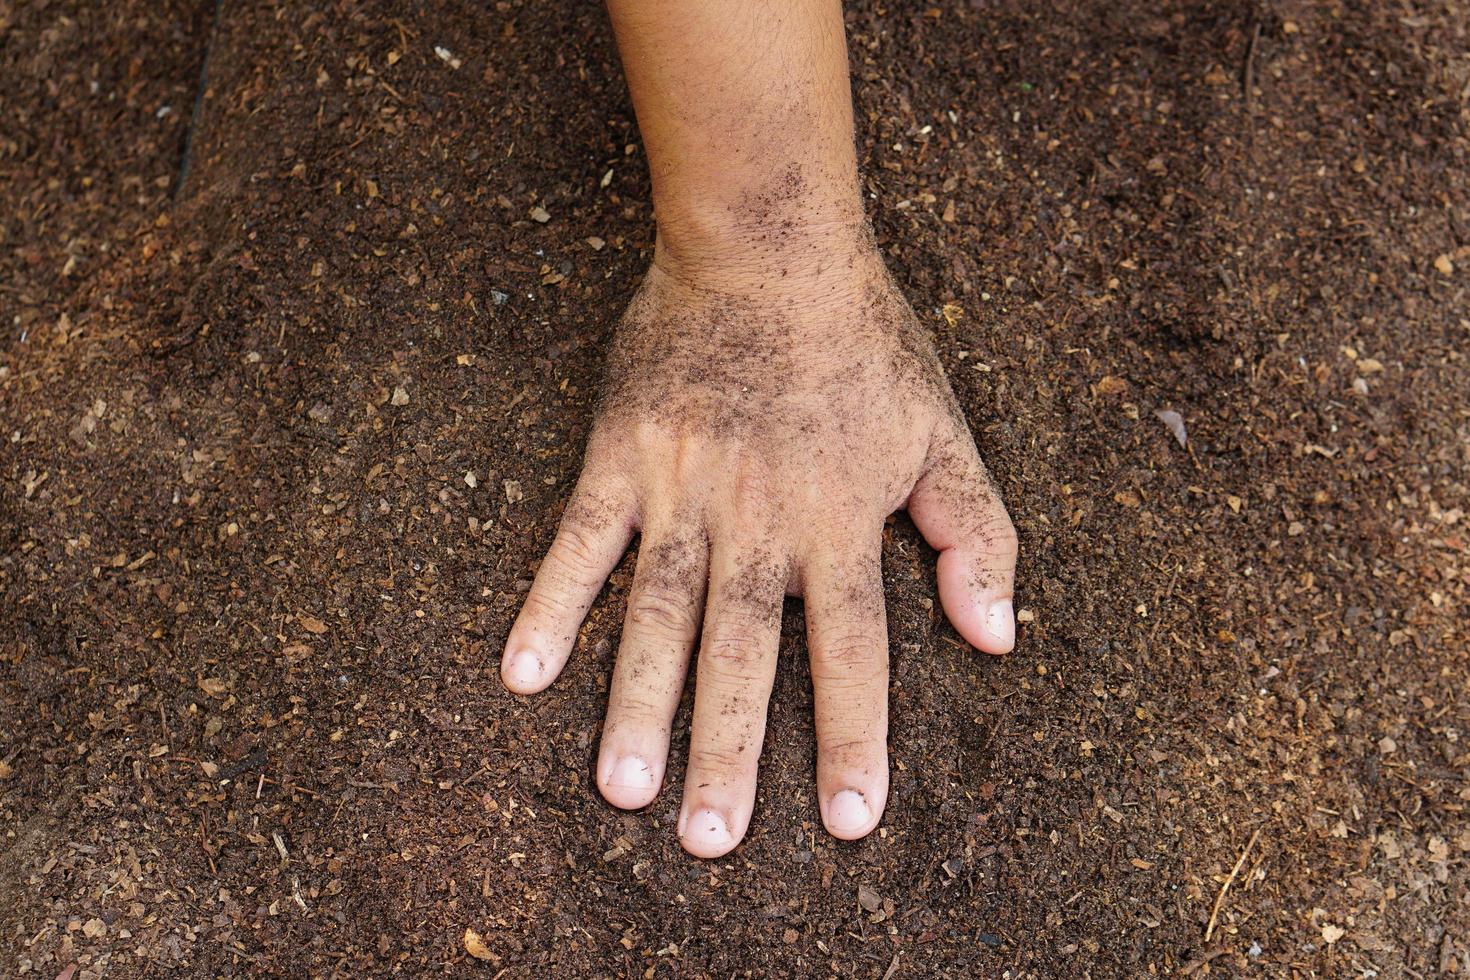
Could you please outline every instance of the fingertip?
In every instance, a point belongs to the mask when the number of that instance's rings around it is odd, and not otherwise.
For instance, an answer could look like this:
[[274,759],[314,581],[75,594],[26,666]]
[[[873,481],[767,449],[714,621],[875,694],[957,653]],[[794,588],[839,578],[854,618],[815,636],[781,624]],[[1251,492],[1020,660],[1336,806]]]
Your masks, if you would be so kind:
[[986,652],[998,655],[1007,653],[1014,649],[1015,641],[1015,622],[1012,598],[1006,597],[991,601],[986,608],[980,641],[974,644]]
[[956,629],[965,640],[977,649],[990,655],[999,656],[1010,653],[1015,647],[1015,628],[1011,599],[1002,599],[994,602],[966,600],[944,603],[946,614]]
[[688,810],[681,816],[678,835],[681,845],[691,855],[705,859],[718,858],[732,851],[739,843],[740,837],[731,832],[729,823],[723,814],[707,807],[694,810],[691,814]]
[[994,655],[1008,654],[1015,646],[1015,622],[1012,597],[1009,593],[999,593],[993,588],[977,588],[968,581],[965,569],[949,561],[950,553],[941,556],[939,572],[939,587],[941,604],[948,619],[965,640],[981,651]]
[[512,652],[509,648],[502,661],[501,670],[501,679],[507,690],[515,694],[526,695],[538,693],[550,685],[554,677],[548,669],[542,657],[529,649],[522,649]]
[[866,836],[876,827],[881,817],[881,807],[873,807],[866,793],[850,788],[841,790],[830,797],[822,808],[823,823],[830,835],[841,840],[856,840]]
[[598,783],[599,791],[607,802],[620,809],[633,810],[647,806],[657,795],[661,781],[661,774],[648,762],[639,756],[630,754],[617,758],[609,757],[601,762]]

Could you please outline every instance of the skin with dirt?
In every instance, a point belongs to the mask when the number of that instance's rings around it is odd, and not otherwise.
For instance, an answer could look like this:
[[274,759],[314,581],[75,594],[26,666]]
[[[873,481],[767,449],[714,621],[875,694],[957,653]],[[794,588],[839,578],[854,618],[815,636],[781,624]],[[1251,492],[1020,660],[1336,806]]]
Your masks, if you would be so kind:
[[[750,835],[729,858],[699,863],[674,840],[677,797],[625,814],[599,798],[593,770],[636,554],[625,559],[582,627],[564,675],[537,699],[512,699],[497,682],[499,649],[580,474],[617,318],[646,283],[653,242],[647,176],[604,14],[593,4],[280,4],[183,4],[17,4],[0,8],[0,308],[0,932],[7,975],[380,975],[482,969],[507,975],[801,976],[1436,975],[1467,971],[1467,748],[1467,252],[1466,9],[1281,3],[848,5],[847,15],[864,183],[876,244],[933,346],[1021,536],[1018,647],[1008,658],[979,656],[943,621],[934,592],[934,556],[903,515],[884,523],[881,559],[891,657],[888,811],[878,832],[851,843],[821,833],[803,609],[788,601]],[[206,39],[212,50],[185,183],[177,182]],[[668,781],[683,782],[690,704],[674,719]],[[1181,414],[1185,446],[1153,412]]]
[[631,809],[651,804],[663,782],[670,732],[691,654],[702,632],[680,834],[708,806],[711,841],[684,841],[697,854],[727,850],[748,827],[785,593],[805,597],[815,701],[819,795],[848,801],[833,832],[850,839],[872,831],[886,801],[886,639],[880,559],[884,518],[905,506],[944,555],[952,586],[983,598],[992,581],[1008,592],[1015,551],[1014,530],[990,485],[930,341],[865,235],[852,234],[843,249],[825,246],[818,271],[731,290],[685,279],[654,264],[614,335],[583,473],[510,638],[507,684],[523,694],[543,690],[564,663],[588,597],[637,529],[643,561],[637,562],[599,752],[599,783],[610,802]]

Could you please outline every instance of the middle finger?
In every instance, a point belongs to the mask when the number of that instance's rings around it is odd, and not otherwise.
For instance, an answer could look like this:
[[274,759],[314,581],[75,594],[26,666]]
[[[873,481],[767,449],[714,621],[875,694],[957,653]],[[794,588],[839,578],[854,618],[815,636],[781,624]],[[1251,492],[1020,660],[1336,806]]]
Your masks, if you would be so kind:
[[714,540],[710,558],[709,598],[698,659],[689,762],[678,829],[683,847],[696,857],[717,857],[733,849],[746,833],[754,806],[758,763],[777,661],[782,605],[789,567],[761,548],[736,544],[727,537]]

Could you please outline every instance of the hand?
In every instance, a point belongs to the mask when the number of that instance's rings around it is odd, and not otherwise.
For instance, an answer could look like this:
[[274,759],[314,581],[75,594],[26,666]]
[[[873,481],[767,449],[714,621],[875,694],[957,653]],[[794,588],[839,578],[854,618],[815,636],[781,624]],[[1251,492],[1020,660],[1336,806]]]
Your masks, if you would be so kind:
[[628,809],[652,802],[664,779],[671,728],[692,652],[699,647],[690,755],[677,831],[684,848],[700,858],[722,856],[742,840],[751,819],[767,704],[774,680],[784,594],[804,597],[815,702],[818,795],[824,825],[836,838],[859,839],[877,826],[887,798],[887,639],[879,553],[885,516],[904,507],[939,555],[938,582],[943,609],[962,636],[981,650],[1000,655],[1013,646],[1012,582],[1017,540],[927,338],[872,246],[862,243],[822,270],[795,271],[769,254],[764,272],[716,273],[653,266],[617,330],[602,398],[581,477],[508,640],[501,672],[507,689],[526,695],[545,689],[563,668],[585,614],[636,531],[640,542],[597,765],[597,784],[609,803]]

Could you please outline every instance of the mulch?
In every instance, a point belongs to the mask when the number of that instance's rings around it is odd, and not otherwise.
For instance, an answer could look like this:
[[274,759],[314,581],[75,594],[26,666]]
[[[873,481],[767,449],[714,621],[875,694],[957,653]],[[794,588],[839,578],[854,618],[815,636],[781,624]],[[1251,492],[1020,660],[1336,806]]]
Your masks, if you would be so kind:
[[[858,843],[832,841],[820,827],[800,603],[789,603],[756,814],[748,841],[726,859],[699,863],[677,848],[674,792],[635,814],[604,805],[590,781],[631,555],[591,614],[566,674],[542,697],[514,699],[496,681],[501,643],[577,474],[609,329],[649,260],[653,225],[644,160],[603,11],[590,3],[191,2],[52,2],[0,4],[0,925],[5,973],[52,978],[237,975],[736,976],[1440,976],[1470,971],[1469,669],[1470,199],[1470,7],[1344,1],[847,4],[862,163],[877,238],[926,322],[1021,534],[1019,648],[998,660],[967,648],[936,608],[932,554],[901,514],[885,539],[892,673],[892,799],[881,831]],[[682,778],[688,704],[677,725],[670,786]]]

